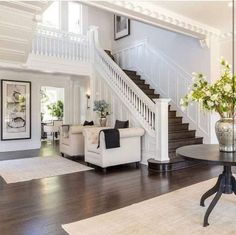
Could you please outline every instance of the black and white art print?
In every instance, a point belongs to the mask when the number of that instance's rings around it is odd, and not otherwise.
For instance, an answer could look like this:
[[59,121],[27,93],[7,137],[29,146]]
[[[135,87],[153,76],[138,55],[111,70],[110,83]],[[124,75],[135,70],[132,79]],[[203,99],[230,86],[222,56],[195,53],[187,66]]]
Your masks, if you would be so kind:
[[130,35],[130,20],[127,18],[123,16],[118,15],[114,15],[114,39],[117,40],[127,36]]
[[1,80],[1,140],[31,139],[31,83],[27,81]]

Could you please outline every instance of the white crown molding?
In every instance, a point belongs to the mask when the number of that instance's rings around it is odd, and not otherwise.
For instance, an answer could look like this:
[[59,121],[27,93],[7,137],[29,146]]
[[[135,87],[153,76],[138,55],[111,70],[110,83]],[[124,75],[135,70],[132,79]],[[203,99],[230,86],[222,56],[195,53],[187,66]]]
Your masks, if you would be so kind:
[[[232,41],[233,37],[233,33],[231,32],[227,33],[224,33],[220,35],[220,39],[219,40],[221,43],[229,41]],[[236,33],[235,31],[234,35],[235,41],[236,39]]]
[[90,73],[90,68],[89,63],[85,65],[77,62],[71,63],[67,61],[69,60],[62,60],[55,58],[50,58],[43,56],[37,56],[30,54],[30,58],[27,60],[31,60],[29,65],[27,61],[25,64],[20,64],[16,62],[15,63],[11,61],[12,62],[1,60],[0,61],[0,70],[7,70],[19,72],[24,72],[40,74],[45,74],[61,76],[78,76],[86,78],[88,78],[88,77]]
[[40,12],[42,9],[42,8],[33,4],[33,1],[27,2],[29,1],[23,1],[25,2],[19,1],[8,1],[9,3],[14,5],[17,6],[23,7],[27,9],[26,10],[22,10],[22,11],[26,11],[32,13],[32,10],[36,12]]
[[12,7],[3,5],[1,5],[1,0],[0,3],[0,11],[8,13],[10,15],[14,14],[21,17],[29,19],[32,19],[30,20],[34,19],[35,14],[33,13],[27,12],[22,10],[16,9]]
[[14,37],[2,35],[0,35],[0,40],[2,40],[15,43],[25,45],[27,45],[29,41],[28,40]]
[[32,27],[28,27],[23,25],[15,24],[0,20],[0,26],[2,26],[2,27],[11,29],[16,30],[17,27],[17,31],[18,30],[29,33],[32,32]]
[[199,23],[199,22],[159,7],[149,5],[143,1],[134,1],[136,2],[128,1],[82,1],[86,4],[96,6],[96,7],[129,17],[129,18],[137,20],[170,30],[176,32],[180,33],[200,39],[204,39],[210,37],[214,37],[218,38],[221,34],[221,31],[217,29],[204,24]]
[[11,54],[25,56],[25,51],[19,50],[10,49],[6,48],[0,47],[0,52],[3,51],[1,52]]

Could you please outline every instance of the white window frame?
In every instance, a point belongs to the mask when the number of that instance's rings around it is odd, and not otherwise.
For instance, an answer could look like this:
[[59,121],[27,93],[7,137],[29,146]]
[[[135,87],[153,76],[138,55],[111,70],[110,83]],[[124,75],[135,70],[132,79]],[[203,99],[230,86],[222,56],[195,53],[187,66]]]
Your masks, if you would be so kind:
[[77,34],[83,34],[83,28],[84,30],[83,23],[83,5],[79,3],[73,1],[74,3],[79,4],[81,5],[79,15],[80,13],[80,17],[79,22],[80,22],[79,27],[79,33],[71,32],[69,30],[69,2],[71,1],[58,1],[59,5],[59,17],[58,28],[49,26],[41,22],[40,25],[54,29],[58,30],[72,33]]

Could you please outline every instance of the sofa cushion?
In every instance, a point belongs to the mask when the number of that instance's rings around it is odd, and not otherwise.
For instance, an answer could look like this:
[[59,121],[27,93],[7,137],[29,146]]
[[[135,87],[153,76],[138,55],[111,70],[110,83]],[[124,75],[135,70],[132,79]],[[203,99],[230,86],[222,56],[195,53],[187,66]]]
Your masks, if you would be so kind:
[[113,128],[117,129],[128,128],[129,126],[129,121],[127,120],[128,121],[124,121],[116,120],[115,125],[115,127]]
[[94,124],[93,120],[92,122],[91,120],[90,122],[85,120],[84,124],[82,125],[85,126],[93,126]]

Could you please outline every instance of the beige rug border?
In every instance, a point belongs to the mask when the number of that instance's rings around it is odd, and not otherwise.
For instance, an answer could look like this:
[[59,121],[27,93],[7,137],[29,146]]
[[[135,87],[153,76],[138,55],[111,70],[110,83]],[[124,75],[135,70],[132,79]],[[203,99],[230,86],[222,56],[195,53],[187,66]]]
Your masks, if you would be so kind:
[[[66,227],[70,225],[78,222],[87,221],[91,219],[92,218],[100,217],[101,215],[110,214],[111,214],[117,211],[120,211],[126,208],[134,206],[134,205],[143,204],[158,198],[162,198],[172,194],[175,193],[179,193],[177,192],[182,191],[187,188],[190,189],[199,185],[203,183],[208,183],[206,182],[214,181],[215,179],[215,183],[216,183],[218,176],[216,176],[209,179],[201,181],[202,182],[195,183],[191,185],[187,186],[174,190],[170,192],[165,193],[152,198],[135,203],[131,204],[127,206],[104,213],[94,216],[84,219],[80,220],[65,224],[62,224],[61,226],[67,234],[72,235],[72,234],[68,232]],[[235,176],[236,178],[236,174],[232,174]],[[199,204],[200,202],[200,197],[199,199]],[[214,185],[213,183],[212,188]],[[206,207],[203,208],[207,208],[207,205]],[[202,226],[202,224],[199,225]],[[199,206],[200,208],[200,203]],[[136,234],[131,234],[134,235]]]
[[88,169],[75,170],[67,173],[66,173],[51,175],[43,177],[43,176],[39,178],[34,178],[27,180],[21,180],[14,182],[10,182],[1,175],[1,171],[0,174],[0,176],[6,184],[13,184],[20,183],[29,182],[33,180],[38,180],[50,178],[60,176],[65,175],[82,172],[87,171],[94,170],[94,168],[89,167],[80,163],[76,162],[58,155],[50,156],[52,155],[46,155],[48,156],[43,156],[29,157],[17,159],[6,160],[0,161],[0,165],[3,162],[18,161],[23,160],[25,161],[29,159],[31,160],[37,158],[35,159],[42,158],[57,158],[57,157],[66,161],[70,161],[75,163],[76,164],[82,165],[84,167]]

